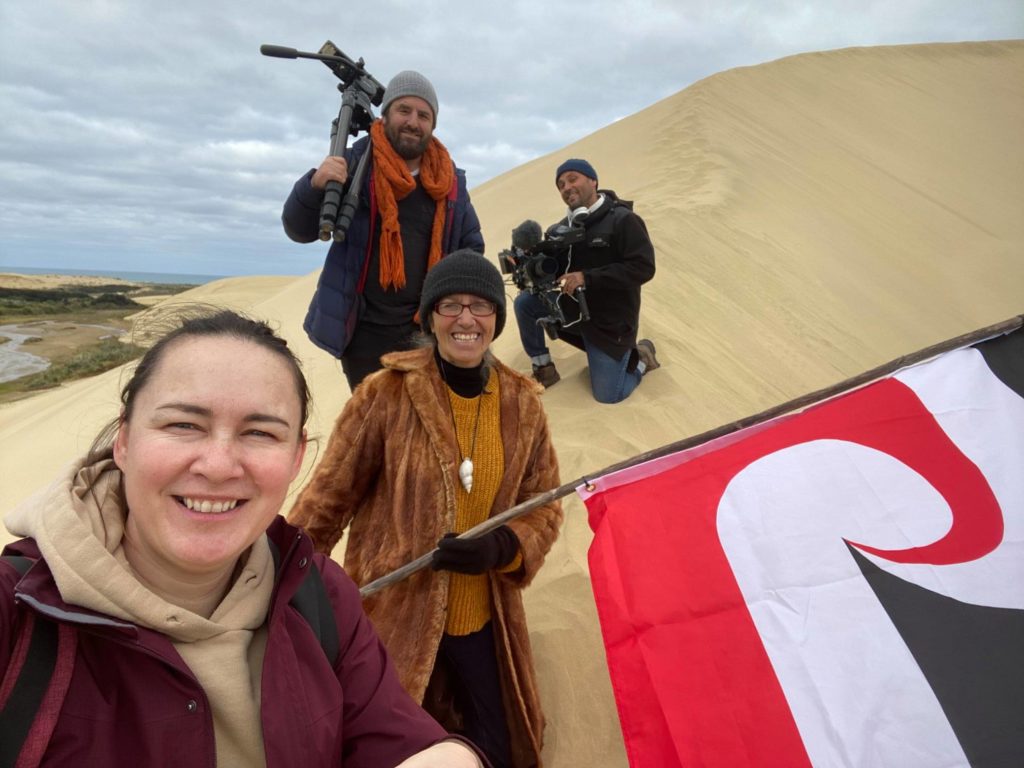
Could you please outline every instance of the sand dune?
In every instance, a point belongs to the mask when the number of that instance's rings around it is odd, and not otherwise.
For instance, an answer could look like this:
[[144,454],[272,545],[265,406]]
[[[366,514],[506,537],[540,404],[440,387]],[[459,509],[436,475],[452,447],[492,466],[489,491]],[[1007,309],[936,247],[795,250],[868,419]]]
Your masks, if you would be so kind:
[[[510,229],[527,217],[549,224],[562,214],[552,181],[555,166],[570,155],[590,158],[605,185],[637,203],[658,249],[658,274],[645,289],[641,333],[655,339],[662,364],[624,405],[600,406],[590,399],[582,355],[556,346],[553,351],[564,380],[544,396],[566,480],[837,382],[902,354],[1023,312],[1024,301],[1024,41],[854,49],[808,54],[717,74],[551,155],[537,159],[473,190],[491,257],[508,244]],[[626,766],[586,570],[589,534],[583,505],[574,498],[567,501],[567,523],[549,561],[526,598],[549,725],[546,765]],[[0,514],[11,508],[86,447],[98,427],[115,414],[118,371],[0,408],[3,477]],[[325,438],[348,393],[337,363],[307,342],[300,326],[316,274],[296,279],[237,278],[194,289],[186,297],[232,304],[275,321],[306,362],[316,400],[310,431]],[[511,325],[494,347],[513,366],[529,367]]]

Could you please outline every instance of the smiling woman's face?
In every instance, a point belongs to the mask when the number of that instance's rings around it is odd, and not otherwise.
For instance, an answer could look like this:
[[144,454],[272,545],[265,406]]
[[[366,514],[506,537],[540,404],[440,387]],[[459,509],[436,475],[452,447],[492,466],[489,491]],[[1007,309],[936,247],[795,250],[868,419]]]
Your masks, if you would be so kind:
[[130,563],[138,570],[174,579],[232,570],[238,557],[263,533],[280,510],[290,484],[299,471],[305,447],[301,421],[301,406],[293,373],[279,356],[251,342],[228,336],[188,337],[169,345],[143,389],[137,393],[130,421],[122,423],[114,446],[114,457],[123,474],[128,510],[124,548]]
[[[470,368],[480,365],[495,333],[496,319],[493,302],[471,294],[455,294],[443,297],[434,307],[431,320],[431,328],[437,340],[439,354],[442,358],[456,366]],[[437,307],[444,304],[463,305],[460,314],[454,317],[441,315],[437,311]],[[474,315],[469,308],[474,304],[488,305],[491,309],[491,314],[484,316]]]

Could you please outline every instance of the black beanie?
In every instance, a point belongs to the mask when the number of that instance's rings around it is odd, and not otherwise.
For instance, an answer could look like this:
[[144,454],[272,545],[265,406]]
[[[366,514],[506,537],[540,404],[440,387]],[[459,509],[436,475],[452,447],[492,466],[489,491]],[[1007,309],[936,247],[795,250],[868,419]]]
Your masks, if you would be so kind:
[[460,249],[444,257],[428,272],[423,285],[419,310],[420,324],[424,332],[431,333],[430,318],[436,303],[445,297],[456,294],[470,294],[492,302],[496,305],[496,316],[494,338],[499,336],[504,326],[506,317],[504,282],[499,271],[492,263],[479,253],[470,249]]

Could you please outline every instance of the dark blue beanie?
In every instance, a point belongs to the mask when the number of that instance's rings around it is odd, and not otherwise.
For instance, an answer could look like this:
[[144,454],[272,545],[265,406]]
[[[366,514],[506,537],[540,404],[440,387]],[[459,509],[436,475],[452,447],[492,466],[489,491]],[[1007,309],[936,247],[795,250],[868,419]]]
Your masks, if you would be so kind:
[[567,171],[575,171],[597,182],[597,174],[592,165],[584,159],[568,159],[561,164],[557,169],[555,178],[556,184],[560,176]]

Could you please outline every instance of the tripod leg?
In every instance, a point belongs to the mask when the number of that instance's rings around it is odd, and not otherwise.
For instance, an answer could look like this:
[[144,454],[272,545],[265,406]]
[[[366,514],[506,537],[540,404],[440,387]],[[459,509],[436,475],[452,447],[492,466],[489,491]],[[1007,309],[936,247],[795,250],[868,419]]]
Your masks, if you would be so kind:
[[[326,186],[324,197],[321,206],[319,224],[319,240],[324,241],[330,240],[339,212],[339,207],[344,187],[338,181],[329,181]],[[355,98],[351,93],[343,92],[342,104],[337,118],[332,124],[332,129],[330,155],[342,157],[345,151],[355,105]]]
[[369,159],[372,153],[372,140],[361,156],[354,172],[350,178],[348,191],[343,200],[337,217],[333,235],[335,242],[343,242],[359,202],[359,196],[369,164]]

